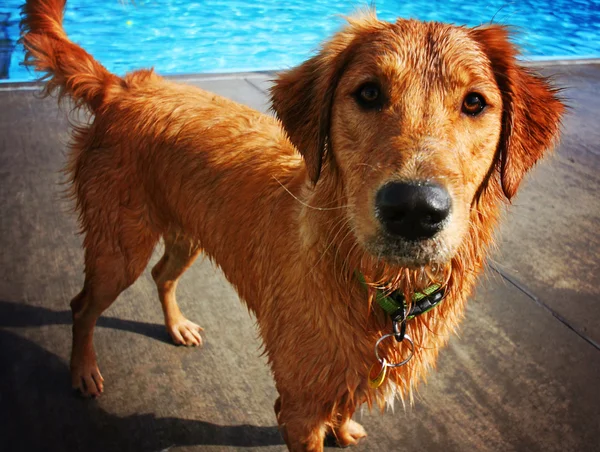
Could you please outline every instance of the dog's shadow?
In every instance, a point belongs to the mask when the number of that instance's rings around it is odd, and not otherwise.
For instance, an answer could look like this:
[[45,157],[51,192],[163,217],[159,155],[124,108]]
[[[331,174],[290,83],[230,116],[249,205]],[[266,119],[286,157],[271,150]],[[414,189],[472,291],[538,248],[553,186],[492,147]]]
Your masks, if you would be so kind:
[[[283,440],[276,426],[265,427],[248,425],[223,426],[204,421],[173,418],[160,418],[150,414],[138,414],[122,417],[111,414],[104,410],[94,401],[75,398],[68,386],[68,368],[62,359],[12,331],[0,329],[0,436],[4,450],[36,450],[59,451],[73,450],[100,451],[163,451],[175,446],[210,445],[249,447],[284,445]],[[10,328],[40,326],[54,324],[70,324],[70,311],[54,311],[0,300],[0,327]],[[101,322],[102,326],[135,332],[160,340],[168,340],[163,325],[157,325],[107,318]]]
[[[18,303],[4,301],[0,300],[0,327],[31,327],[51,325],[69,325],[72,323],[71,310],[55,311],[43,307],[39,307]],[[163,324],[156,324],[130,320],[126,320],[113,317],[103,316],[97,320],[97,326],[140,334],[159,341],[167,343],[172,343]]]

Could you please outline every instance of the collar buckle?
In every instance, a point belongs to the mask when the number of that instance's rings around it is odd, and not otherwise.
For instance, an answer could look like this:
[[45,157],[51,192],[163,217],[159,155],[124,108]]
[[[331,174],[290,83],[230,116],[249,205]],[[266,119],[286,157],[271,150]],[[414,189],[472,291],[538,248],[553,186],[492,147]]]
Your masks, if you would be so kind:
[[394,338],[395,338],[397,342],[403,342],[406,332],[406,304],[403,304],[403,307],[397,310],[395,313],[391,314],[392,325]]

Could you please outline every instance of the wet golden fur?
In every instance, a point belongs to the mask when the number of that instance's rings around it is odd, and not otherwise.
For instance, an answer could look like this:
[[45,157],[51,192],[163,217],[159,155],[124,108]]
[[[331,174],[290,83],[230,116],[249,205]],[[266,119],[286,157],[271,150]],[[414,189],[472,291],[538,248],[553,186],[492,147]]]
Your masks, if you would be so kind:
[[[352,20],[309,61],[277,77],[271,93],[277,119],[194,87],[174,84],[145,69],[120,77],[109,73],[81,48],[69,41],[61,27],[63,0],[30,1],[24,8],[23,37],[28,64],[47,74],[46,92],[70,96],[76,105],[89,107],[94,120],[75,129],[68,168],[84,237],[86,283],[72,302],[74,322],[71,368],[74,387],[92,396],[104,390],[91,339],[96,318],[142,273],[159,238],[165,240],[165,254],[153,270],[169,331],[177,343],[200,344],[199,327],[181,315],[174,298],[177,279],[202,251],[219,266],[255,315],[280,396],[275,406],[277,417],[290,450],[321,451],[325,432],[333,432],[340,444],[353,444],[366,433],[350,418],[361,403],[382,405],[396,393],[403,398],[426,373],[464,313],[465,302],[482,268],[503,203],[514,196],[522,178],[550,145],[557,134],[563,107],[546,80],[519,66],[505,29],[498,26],[474,29],[414,21],[380,22],[371,13]],[[376,190],[390,180],[432,180],[444,186],[452,196],[453,209],[450,223],[432,239],[415,242],[392,241],[382,231],[373,208]],[[433,281],[444,282],[448,296],[440,307],[410,322],[407,328],[416,345],[415,357],[405,366],[393,371],[379,390],[366,385],[375,341],[390,330],[389,319],[372,301],[375,287],[412,293]],[[355,100],[356,88],[367,81],[377,81],[387,98],[379,111],[360,109]],[[484,95],[489,106],[476,118],[460,112],[465,95],[474,90]],[[406,351],[389,341],[385,352],[390,360],[398,359]],[[357,269],[371,282],[368,291],[356,280]]]

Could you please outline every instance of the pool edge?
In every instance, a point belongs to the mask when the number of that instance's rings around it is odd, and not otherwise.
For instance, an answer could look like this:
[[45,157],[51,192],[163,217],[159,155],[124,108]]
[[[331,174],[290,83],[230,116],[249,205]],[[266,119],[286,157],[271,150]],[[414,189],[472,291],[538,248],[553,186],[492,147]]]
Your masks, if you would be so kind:
[[[159,75],[167,79],[182,82],[192,82],[212,80],[238,80],[258,78],[273,77],[282,70],[275,69],[271,70],[267,70],[236,72],[210,73],[172,74]],[[573,65],[600,65],[600,58],[563,58],[550,59],[520,60],[523,65],[531,67],[564,66]],[[37,81],[17,81],[13,82],[0,80],[0,91],[36,90],[42,88],[45,83]]]

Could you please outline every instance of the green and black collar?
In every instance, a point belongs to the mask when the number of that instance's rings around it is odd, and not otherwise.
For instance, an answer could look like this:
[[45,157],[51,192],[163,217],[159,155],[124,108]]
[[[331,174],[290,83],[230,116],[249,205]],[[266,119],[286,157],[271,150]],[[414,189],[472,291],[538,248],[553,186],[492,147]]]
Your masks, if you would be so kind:
[[[403,293],[397,290],[387,294],[380,289],[376,289],[376,302],[391,318],[393,332],[380,337],[375,344],[374,349],[376,361],[370,368],[368,378],[369,388],[376,389],[382,385],[388,373],[388,368],[396,368],[404,365],[411,360],[415,351],[415,346],[411,338],[406,333],[406,325],[408,321],[433,309],[443,301],[445,294],[445,288],[439,284],[434,284],[419,292],[415,292],[412,296],[412,303],[407,304]],[[379,354],[378,348],[381,342],[392,335],[399,344],[406,340],[409,352],[408,356],[398,362],[388,362],[385,357]],[[357,270],[356,274],[358,279],[364,287],[368,287],[363,275]]]
[[[406,302],[404,295],[401,291],[397,290],[387,294],[383,291],[379,289],[376,290],[376,302],[391,318],[393,325],[394,335],[397,341],[401,342],[403,340],[406,328],[406,322],[433,309],[441,303],[445,296],[445,289],[439,284],[433,284],[420,292],[415,292],[412,296],[412,302],[409,306]],[[366,287],[367,285],[363,275],[357,271],[357,276],[362,285]]]

